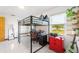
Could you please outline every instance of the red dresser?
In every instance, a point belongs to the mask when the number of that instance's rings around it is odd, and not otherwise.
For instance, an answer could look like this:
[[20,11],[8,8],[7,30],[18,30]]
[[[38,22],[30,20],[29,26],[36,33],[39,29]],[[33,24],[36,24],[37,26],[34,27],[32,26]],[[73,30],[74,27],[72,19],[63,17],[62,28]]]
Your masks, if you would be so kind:
[[49,49],[53,50],[54,51],[59,53],[63,53],[64,51],[64,46],[62,38],[56,38],[52,36],[50,36],[49,39]]

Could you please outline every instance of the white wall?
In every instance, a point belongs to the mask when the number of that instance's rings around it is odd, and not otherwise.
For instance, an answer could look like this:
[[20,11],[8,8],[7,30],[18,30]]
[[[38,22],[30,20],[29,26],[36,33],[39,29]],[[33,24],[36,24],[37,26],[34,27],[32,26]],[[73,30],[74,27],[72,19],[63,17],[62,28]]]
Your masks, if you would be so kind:
[[30,26],[20,26],[20,33],[29,33],[30,31]]
[[5,39],[8,38],[8,29],[11,24],[13,25],[14,29],[15,37],[17,37],[18,33],[18,22],[16,17],[15,16],[5,15],[1,15],[0,13],[0,16],[4,16],[5,18]]

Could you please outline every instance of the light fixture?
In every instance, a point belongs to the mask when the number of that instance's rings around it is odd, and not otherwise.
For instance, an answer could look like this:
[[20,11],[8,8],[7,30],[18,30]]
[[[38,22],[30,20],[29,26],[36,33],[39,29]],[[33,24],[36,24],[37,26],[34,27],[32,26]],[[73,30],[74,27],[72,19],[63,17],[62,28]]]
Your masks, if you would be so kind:
[[15,16],[17,15],[11,14],[11,16]]
[[24,6],[17,6],[21,9],[24,9]]

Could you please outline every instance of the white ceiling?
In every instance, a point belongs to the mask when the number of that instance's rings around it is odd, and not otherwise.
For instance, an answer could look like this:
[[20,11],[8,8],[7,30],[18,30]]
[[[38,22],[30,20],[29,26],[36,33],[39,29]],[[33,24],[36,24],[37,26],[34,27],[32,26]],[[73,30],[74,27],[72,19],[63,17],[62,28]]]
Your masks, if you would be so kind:
[[50,15],[48,16],[53,15],[67,11],[65,10],[71,7],[67,6],[25,6],[25,8],[23,9],[18,8],[20,7],[14,6],[0,6],[0,14],[3,15],[1,14],[8,15],[14,15],[20,19],[22,19],[30,15],[33,15],[38,16],[42,14],[47,14]]

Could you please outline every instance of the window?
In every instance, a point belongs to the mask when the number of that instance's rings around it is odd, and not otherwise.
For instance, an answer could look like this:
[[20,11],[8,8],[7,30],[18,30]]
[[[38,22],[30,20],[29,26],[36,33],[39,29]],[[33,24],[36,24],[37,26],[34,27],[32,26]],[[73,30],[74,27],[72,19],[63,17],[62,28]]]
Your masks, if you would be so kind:
[[50,22],[50,31],[51,33],[55,33],[60,34],[58,35],[64,34],[66,21],[66,14],[64,12],[63,14],[59,14],[51,17]]

